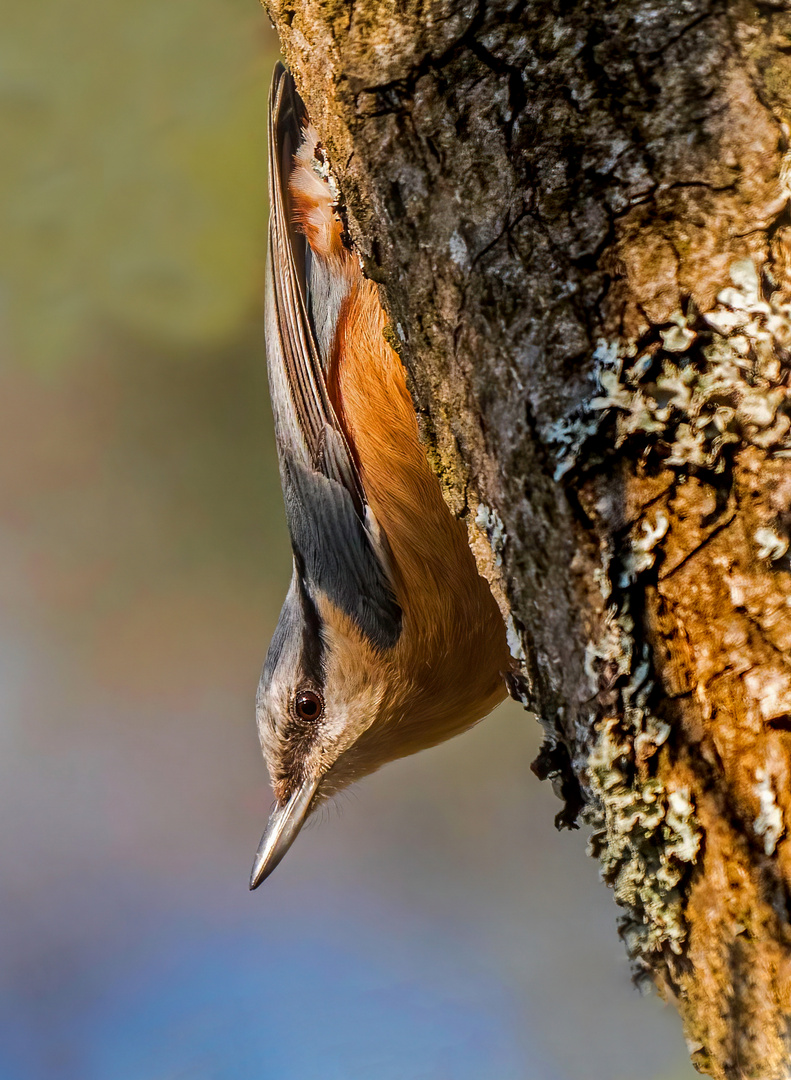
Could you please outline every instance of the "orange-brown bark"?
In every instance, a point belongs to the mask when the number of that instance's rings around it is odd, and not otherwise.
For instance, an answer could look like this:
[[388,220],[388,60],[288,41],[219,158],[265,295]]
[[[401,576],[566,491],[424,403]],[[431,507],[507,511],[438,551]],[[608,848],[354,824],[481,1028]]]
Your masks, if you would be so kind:
[[680,1008],[694,1064],[717,1078],[788,1076],[791,1009],[791,590],[791,224],[788,183],[791,110],[791,6],[783,0],[725,0],[481,3],[269,0],[269,8],[345,199],[348,227],[392,317],[388,337],[405,359],[429,452],[453,509],[468,522],[482,569],[494,577],[522,673],[512,690],[541,715],[548,739],[536,769],[551,778],[566,801],[562,824],[582,815],[592,828],[591,846],[624,913],[621,930],[638,978],[651,981]]

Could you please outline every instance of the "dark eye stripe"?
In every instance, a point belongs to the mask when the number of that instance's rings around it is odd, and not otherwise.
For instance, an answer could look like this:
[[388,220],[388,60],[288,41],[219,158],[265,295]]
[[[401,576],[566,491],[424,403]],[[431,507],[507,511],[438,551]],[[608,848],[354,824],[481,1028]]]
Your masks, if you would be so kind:
[[319,687],[323,687],[324,679],[323,655],[324,651],[319,613],[308,592],[305,583],[304,568],[300,557],[295,555],[296,567],[303,621],[302,646],[300,665],[305,681]]

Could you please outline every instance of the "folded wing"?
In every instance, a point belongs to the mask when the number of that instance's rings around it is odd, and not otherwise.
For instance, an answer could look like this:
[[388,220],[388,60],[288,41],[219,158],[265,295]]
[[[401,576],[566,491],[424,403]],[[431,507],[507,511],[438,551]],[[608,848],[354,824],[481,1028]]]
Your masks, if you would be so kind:
[[326,373],[317,340],[310,293],[312,251],[304,235],[294,227],[289,180],[308,117],[289,73],[279,64],[272,84],[269,121],[269,172],[270,206],[269,245],[266,278],[266,342],[269,379],[286,513],[293,547],[310,587],[320,590],[355,622],[372,643],[383,649],[394,645],[401,633],[401,611],[395,597],[380,534],[368,504],[361,478],[327,391]]

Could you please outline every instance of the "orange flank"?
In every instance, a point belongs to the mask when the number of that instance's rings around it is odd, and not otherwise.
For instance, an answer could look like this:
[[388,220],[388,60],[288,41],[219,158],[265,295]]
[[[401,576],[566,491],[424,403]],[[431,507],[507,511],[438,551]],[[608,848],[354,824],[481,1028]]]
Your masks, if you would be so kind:
[[349,286],[341,307],[326,381],[330,399],[356,462],[369,504],[386,539],[397,599],[403,611],[403,634],[389,655],[377,653],[343,613],[324,602],[321,614],[337,631],[330,654],[352,679],[352,670],[365,666],[381,690],[380,717],[383,721],[361,736],[357,748],[362,751],[367,740],[377,741],[371,750],[380,758],[388,741],[387,757],[399,757],[437,743],[473,725],[507,695],[502,676],[510,664],[501,618],[486,581],[481,578],[467,542],[465,525],[451,515],[419,439],[415,413],[400,359],[382,334],[387,322],[375,284],[364,278],[354,255],[342,243],[342,225],[335,210],[330,185],[316,173],[316,132],[308,128],[290,181],[295,225],[305,234],[315,255],[330,261],[335,272],[341,271]]

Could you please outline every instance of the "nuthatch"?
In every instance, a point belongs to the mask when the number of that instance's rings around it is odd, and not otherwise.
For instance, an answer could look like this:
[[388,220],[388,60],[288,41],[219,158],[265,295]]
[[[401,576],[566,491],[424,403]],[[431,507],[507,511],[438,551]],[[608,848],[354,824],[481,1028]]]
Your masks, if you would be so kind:
[[272,83],[269,112],[269,186],[271,203],[266,288],[266,340],[269,380],[283,493],[293,553],[293,577],[262,671],[257,698],[257,724],[277,803],[256,855],[249,887],[256,888],[278,864],[309,814],[325,799],[385,763],[436,744],[469,728],[504,698],[509,657],[502,619],[486,582],[478,574],[463,524],[451,515],[419,440],[416,418],[399,357],[384,338],[386,319],[374,283],[364,278],[357,260],[346,244],[327,161],[290,74],[279,64]]

